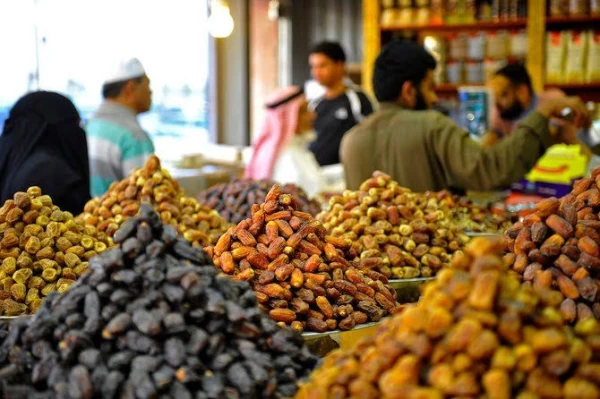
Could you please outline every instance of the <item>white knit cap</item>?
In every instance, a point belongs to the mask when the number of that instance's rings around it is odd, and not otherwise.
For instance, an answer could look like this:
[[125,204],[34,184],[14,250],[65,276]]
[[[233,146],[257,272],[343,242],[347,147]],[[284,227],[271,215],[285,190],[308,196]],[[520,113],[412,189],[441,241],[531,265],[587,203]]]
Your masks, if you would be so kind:
[[145,75],[146,73],[144,68],[140,61],[136,58],[132,58],[130,59],[121,61],[115,69],[107,79],[105,79],[104,84],[106,84],[123,81],[140,77]]

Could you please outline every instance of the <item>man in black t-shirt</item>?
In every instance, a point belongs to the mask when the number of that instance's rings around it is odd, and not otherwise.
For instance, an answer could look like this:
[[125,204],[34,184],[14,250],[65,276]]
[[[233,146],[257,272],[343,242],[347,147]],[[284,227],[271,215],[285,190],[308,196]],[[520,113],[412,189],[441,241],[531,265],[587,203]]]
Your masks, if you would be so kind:
[[356,87],[346,85],[345,78],[345,65],[346,57],[344,51],[338,43],[330,42],[322,42],[312,49],[309,58],[312,77],[327,90],[325,94],[311,103],[311,108],[316,114],[314,126],[317,136],[316,140],[309,147],[321,166],[336,164],[340,163],[339,152],[341,141],[345,133],[361,121],[366,116],[373,112],[373,107],[368,97]]

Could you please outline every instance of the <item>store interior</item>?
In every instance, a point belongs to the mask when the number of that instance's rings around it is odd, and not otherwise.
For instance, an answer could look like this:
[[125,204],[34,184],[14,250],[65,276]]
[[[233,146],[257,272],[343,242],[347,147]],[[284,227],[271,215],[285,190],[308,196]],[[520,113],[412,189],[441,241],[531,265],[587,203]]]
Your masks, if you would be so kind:
[[368,399],[519,398],[600,399],[600,0],[187,0],[0,0],[0,43],[4,56],[0,69],[0,399],[214,399],[229,398]]

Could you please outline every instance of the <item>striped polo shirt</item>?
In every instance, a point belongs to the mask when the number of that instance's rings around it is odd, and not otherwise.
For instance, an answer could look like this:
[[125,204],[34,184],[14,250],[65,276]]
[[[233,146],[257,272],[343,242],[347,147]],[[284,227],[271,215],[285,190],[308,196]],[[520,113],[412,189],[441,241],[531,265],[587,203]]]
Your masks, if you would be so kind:
[[100,196],[106,192],[112,182],[124,179],[135,168],[142,167],[148,158],[155,150],[152,142],[147,133],[142,129],[137,120],[136,115],[132,110],[113,101],[105,101],[101,105],[92,119],[87,123],[86,128],[90,165],[91,191],[93,197]]

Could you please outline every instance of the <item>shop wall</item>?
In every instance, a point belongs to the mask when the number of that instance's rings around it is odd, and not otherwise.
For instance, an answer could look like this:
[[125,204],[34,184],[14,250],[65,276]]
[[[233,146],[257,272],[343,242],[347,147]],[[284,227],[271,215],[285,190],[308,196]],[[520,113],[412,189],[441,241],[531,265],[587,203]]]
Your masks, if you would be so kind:
[[217,112],[217,122],[215,127],[218,143],[239,146],[249,145],[249,23],[249,0],[229,0],[231,14],[235,22],[234,30],[228,38],[220,39],[215,39],[214,43],[216,51],[215,86],[212,91],[211,100],[218,105]]
[[346,52],[350,69],[354,69],[354,65],[362,61],[362,0],[303,0],[291,2],[290,18],[292,23],[292,63],[291,67],[292,81],[296,84],[303,84],[310,76],[310,70],[308,66],[308,55],[313,44],[323,40],[331,40],[340,42],[344,48]]
[[264,116],[264,103],[267,96],[278,87],[279,72],[278,69],[278,22],[269,20],[268,15],[269,0],[251,0],[250,7],[250,109],[251,142],[255,139],[260,131]]

